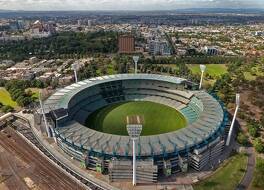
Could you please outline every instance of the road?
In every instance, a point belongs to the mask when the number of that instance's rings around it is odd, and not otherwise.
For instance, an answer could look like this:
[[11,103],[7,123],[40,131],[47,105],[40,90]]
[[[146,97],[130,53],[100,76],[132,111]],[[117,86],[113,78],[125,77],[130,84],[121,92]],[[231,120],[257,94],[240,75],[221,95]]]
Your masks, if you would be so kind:
[[6,189],[14,190],[19,189],[19,190],[23,189],[52,190],[81,190],[85,189],[81,186],[74,180],[57,168],[52,164],[41,154],[32,147],[23,139],[12,129],[8,127],[0,132],[0,150],[1,154],[0,159],[0,182],[4,183]]
[[246,152],[248,155],[248,161],[247,165],[246,172],[242,180],[238,186],[237,185],[237,190],[244,190],[249,189],[250,184],[253,178],[253,176],[255,165],[255,159],[254,148],[252,147],[248,147],[246,148]]

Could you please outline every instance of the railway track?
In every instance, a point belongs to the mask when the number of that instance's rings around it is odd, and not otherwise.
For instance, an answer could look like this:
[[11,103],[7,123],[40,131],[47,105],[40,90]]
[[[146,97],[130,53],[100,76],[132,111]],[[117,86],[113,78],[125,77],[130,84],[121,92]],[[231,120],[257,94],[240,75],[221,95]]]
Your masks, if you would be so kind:
[[75,178],[83,184],[89,189],[94,190],[108,190],[99,184],[97,184],[94,182],[77,173],[70,168],[68,166],[61,162],[48,151],[37,139],[33,133],[32,130],[29,125],[20,119],[17,119],[11,124],[14,129],[19,133],[21,134],[26,138],[33,144],[34,144],[36,148],[37,148],[51,160],[59,166],[65,171]]
[[[19,158],[22,162],[27,164],[29,166],[22,169],[17,168],[17,163],[16,159],[11,158],[4,163],[8,166],[13,177],[13,180],[9,182],[9,189],[28,189],[24,181],[24,177],[28,176],[32,180],[33,180],[35,185],[37,185],[40,189],[59,190],[69,189],[76,190],[86,189],[80,186],[77,182],[66,175],[52,164],[45,159],[43,157],[39,152],[29,146],[14,130],[10,128],[6,128],[4,132],[7,134],[1,133],[0,138],[0,145],[8,152],[16,158]],[[14,182],[15,186],[11,186]]]

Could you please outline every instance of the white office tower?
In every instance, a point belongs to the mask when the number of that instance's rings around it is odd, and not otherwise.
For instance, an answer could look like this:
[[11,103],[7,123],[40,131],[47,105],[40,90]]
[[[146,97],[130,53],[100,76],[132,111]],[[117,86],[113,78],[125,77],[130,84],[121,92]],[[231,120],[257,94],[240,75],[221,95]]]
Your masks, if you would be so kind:
[[89,20],[87,21],[88,27],[92,27],[92,20]]
[[83,21],[79,20],[77,22],[79,27],[80,25],[81,27],[82,22]]

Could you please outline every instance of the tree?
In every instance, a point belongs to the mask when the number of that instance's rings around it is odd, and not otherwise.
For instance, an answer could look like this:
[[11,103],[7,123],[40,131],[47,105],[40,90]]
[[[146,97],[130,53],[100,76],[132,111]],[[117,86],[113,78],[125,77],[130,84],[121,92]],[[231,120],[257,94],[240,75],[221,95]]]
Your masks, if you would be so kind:
[[103,66],[101,69],[101,73],[104,75],[108,74],[107,73],[107,66]]
[[258,133],[258,129],[254,127],[250,127],[249,130],[249,134],[253,137],[257,137]]
[[7,81],[3,79],[0,79],[0,87],[4,87]]
[[2,112],[6,113],[11,112],[15,109],[11,106],[9,105],[5,105],[1,108]]
[[254,140],[254,146],[255,148],[258,153],[263,153],[264,151],[264,144],[261,139],[262,138],[258,138]]
[[33,102],[33,99],[31,97],[33,93],[29,90],[26,92],[25,88],[26,89],[30,87],[36,87],[35,85],[42,87],[44,86],[42,82],[38,80],[29,81],[23,80],[10,80],[12,81],[8,81],[5,85],[5,87],[10,94],[12,99],[18,103],[18,105],[23,107],[28,105]]
[[15,101],[19,98],[17,97],[24,96],[25,93],[24,92],[22,89],[13,89],[13,88],[9,91],[11,96],[11,98]]
[[62,32],[56,35],[51,36],[44,39],[36,39],[14,42],[6,42],[1,50],[0,58],[4,59],[5,58],[12,57],[13,60],[17,61],[21,61],[30,57],[29,52],[32,52],[34,56],[47,59],[54,58],[62,58],[66,56],[73,58],[79,58],[86,54],[91,53],[113,53],[117,52],[117,33],[112,31],[98,31],[94,32],[83,33],[69,32]]
[[36,80],[32,80],[31,83],[31,87],[40,88],[44,88],[44,83],[42,81],[38,80],[34,79]]
[[240,131],[237,137],[237,139],[238,143],[239,143],[245,146],[246,144],[247,146],[248,141],[246,136],[241,132]]
[[257,137],[259,129],[259,127],[260,127],[258,122],[254,120],[251,120],[247,125],[248,130],[250,135],[253,137]]
[[30,97],[34,94],[33,93],[32,90],[29,89],[26,91],[26,95]]
[[29,96],[26,94],[21,94],[16,100],[17,104],[22,107],[23,107],[27,106],[33,102],[33,98],[32,100],[31,96]]

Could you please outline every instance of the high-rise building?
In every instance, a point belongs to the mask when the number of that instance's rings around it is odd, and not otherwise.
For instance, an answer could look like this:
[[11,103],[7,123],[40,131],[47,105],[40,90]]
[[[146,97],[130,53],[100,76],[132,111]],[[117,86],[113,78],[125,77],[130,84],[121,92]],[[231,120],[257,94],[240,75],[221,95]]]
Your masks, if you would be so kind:
[[56,23],[53,21],[49,21],[46,26],[46,30],[52,34],[56,33]]
[[81,26],[82,25],[82,21],[81,20],[77,20],[78,26]]
[[171,50],[167,42],[165,41],[155,40],[151,40],[149,44],[149,53],[152,55],[160,55],[167,56],[171,55]]
[[44,27],[40,20],[37,20],[33,23],[32,28],[32,32],[35,33],[43,32],[44,28]]
[[120,53],[133,53],[135,50],[135,40],[133,36],[131,35],[121,35],[123,36],[119,36],[118,41],[119,54]]
[[87,23],[89,28],[90,27],[92,26],[92,20],[88,20]]
[[160,52],[159,41],[157,40],[151,40],[149,44],[149,51],[151,55],[155,55],[160,54]]
[[9,23],[9,27],[11,31],[15,31],[19,29],[18,22],[16,21],[10,21]]
[[20,30],[25,28],[25,22],[23,20],[19,20],[17,21],[18,25],[18,29],[20,29]]

